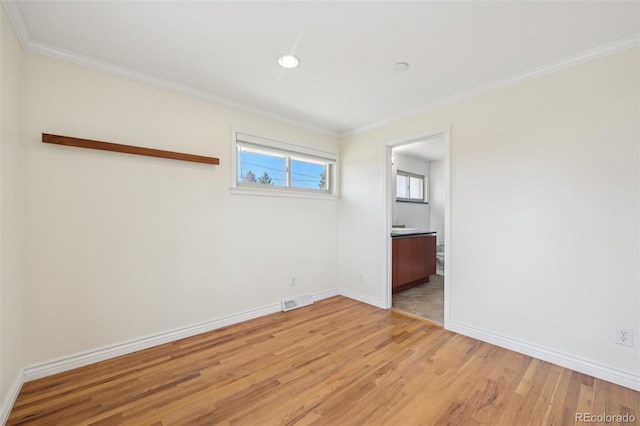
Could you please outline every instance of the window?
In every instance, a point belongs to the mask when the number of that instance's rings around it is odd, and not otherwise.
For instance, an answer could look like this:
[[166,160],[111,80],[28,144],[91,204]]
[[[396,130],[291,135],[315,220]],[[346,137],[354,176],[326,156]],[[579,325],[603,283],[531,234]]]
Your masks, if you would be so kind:
[[424,187],[425,189],[424,180],[424,176],[398,170],[397,172],[396,187],[396,199],[402,201],[414,201],[421,202],[425,201]]
[[336,160],[336,154],[239,133],[235,133],[235,168],[233,185],[236,189],[266,191],[314,194],[334,194],[336,186],[335,178]]

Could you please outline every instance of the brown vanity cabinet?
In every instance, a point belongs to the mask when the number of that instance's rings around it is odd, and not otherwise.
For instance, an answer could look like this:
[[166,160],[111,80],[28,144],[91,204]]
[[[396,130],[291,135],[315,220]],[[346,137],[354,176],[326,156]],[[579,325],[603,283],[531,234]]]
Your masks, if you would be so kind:
[[436,273],[436,239],[435,235],[411,235],[407,236],[395,237],[392,240],[392,293],[410,288],[423,283],[429,282],[429,276]]

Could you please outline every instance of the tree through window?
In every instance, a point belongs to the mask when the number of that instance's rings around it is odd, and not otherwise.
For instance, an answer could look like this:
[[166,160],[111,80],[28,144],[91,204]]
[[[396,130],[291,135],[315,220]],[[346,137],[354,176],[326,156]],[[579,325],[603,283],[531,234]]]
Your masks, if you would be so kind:
[[[326,153],[326,157],[318,155],[311,155],[303,151],[314,151],[301,147],[297,147],[304,152],[295,152],[296,147],[288,145],[286,150],[280,147],[287,144],[262,139],[241,134],[237,134],[236,138],[237,160],[237,168],[236,187],[253,187],[265,189],[273,189],[332,193],[334,184],[333,179],[335,172],[335,154]],[[265,144],[259,144],[262,140]]]

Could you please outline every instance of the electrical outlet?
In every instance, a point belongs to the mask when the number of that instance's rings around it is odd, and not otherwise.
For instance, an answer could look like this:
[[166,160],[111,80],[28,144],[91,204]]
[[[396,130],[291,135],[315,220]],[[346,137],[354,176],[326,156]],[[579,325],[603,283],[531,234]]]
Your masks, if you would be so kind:
[[364,282],[364,277],[362,273],[359,276],[359,282],[362,283]]
[[297,284],[296,277],[294,276],[292,276],[290,285],[292,286],[296,286]]
[[617,327],[615,331],[615,343],[632,347],[633,345],[633,330],[628,328]]

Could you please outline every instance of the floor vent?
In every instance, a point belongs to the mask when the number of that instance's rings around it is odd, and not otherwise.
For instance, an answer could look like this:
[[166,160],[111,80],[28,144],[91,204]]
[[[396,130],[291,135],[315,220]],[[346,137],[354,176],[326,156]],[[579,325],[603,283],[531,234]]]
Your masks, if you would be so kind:
[[313,298],[309,295],[300,296],[300,297],[284,300],[281,303],[282,311],[285,312],[305,306],[313,304]]

